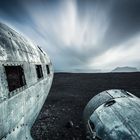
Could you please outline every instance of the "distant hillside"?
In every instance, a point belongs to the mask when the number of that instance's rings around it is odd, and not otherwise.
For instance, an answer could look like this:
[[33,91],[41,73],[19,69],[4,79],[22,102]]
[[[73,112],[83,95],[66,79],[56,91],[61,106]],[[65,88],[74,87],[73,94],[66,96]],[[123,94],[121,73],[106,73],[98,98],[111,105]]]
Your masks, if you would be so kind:
[[118,67],[113,70],[111,71],[114,72],[138,72],[138,69],[134,67]]

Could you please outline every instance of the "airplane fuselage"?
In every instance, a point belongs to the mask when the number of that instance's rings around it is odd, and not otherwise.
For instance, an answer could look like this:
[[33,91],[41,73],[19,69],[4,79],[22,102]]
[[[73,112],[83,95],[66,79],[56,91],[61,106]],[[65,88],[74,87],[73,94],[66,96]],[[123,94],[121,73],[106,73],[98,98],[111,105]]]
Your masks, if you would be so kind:
[[42,107],[45,101],[51,86],[53,77],[53,71],[51,62],[49,58],[46,53],[42,51],[40,47],[35,45],[29,41],[23,38],[23,37],[7,26],[3,24],[0,24],[0,139],[13,140],[27,140],[25,139],[31,140],[30,130]]

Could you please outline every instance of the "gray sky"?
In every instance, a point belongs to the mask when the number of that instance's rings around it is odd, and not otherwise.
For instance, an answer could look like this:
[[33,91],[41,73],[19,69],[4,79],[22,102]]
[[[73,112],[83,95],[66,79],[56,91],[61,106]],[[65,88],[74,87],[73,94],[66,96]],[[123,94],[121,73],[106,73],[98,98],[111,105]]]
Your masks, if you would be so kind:
[[0,20],[5,23],[9,25],[32,40],[36,43],[40,45],[49,55],[54,65],[56,71],[59,70],[69,71],[74,70],[84,70],[86,73],[86,70],[93,69],[111,70],[119,66],[131,66],[135,67],[140,68],[140,4],[140,0],[0,0]]

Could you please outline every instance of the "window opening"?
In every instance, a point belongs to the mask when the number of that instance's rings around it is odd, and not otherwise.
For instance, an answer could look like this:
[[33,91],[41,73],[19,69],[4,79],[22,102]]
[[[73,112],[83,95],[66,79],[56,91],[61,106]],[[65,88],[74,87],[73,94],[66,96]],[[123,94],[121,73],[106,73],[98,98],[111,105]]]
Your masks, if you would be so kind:
[[17,88],[24,87],[22,86],[26,85],[26,83],[24,74],[24,70],[23,70],[22,66],[4,66],[5,68],[6,74],[8,85],[8,87],[10,92],[17,89]]
[[48,74],[50,74],[50,70],[49,65],[46,65],[47,73]]
[[43,74],[41,65],[36,65],[37,78],[39,79],[43,77]]

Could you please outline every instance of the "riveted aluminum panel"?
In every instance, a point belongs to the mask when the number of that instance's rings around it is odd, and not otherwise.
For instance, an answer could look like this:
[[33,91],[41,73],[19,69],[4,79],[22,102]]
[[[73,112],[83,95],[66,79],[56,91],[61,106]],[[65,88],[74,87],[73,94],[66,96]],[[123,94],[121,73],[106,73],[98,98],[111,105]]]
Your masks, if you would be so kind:
[[[53,75],[53,71],[51,63],[49,58],[46,53],[42,51],[34,44],[30,41],[24,38],[19,34],[7,26],[1,23],[0,24],[0,115],[0,139],[5,140],[23,140],[27,139],[31,140],[30,131],[31,127],[33,124],[46,99],[50,89],[52,83]],[[9,92],[4,66],[19,66],[23,67],[24,75],[25,75],[26,85],[11,92]],[[39,79],[37,77],[36,68],[35,70],[35,65],[41,65],[42,67],[43,74],[43,78]],[[49,75],[47,74],[46,65],[48,65],[49,63],[50,69],[50,73]]]
[[[109,90],[101,93],[109,93],[113,98],[103,103],[95,109],[93,113],[89,116],[88,120],[92,121],[93,125],[94,123],[96,135],[101,139],[108,140],[126,140],[124,139],[131,140],[139,140],[140,138],[140,99],[128,92],[121,90]],[[97,96],[101,98],[103,97],[101,96]],[[94,106],[90,107],[94,109]],[[84,108],[87,110],[88,110],[88,108]],[[86,113],[87,111],[83,112]],[[116,93],[117,95],[114,94]]]

